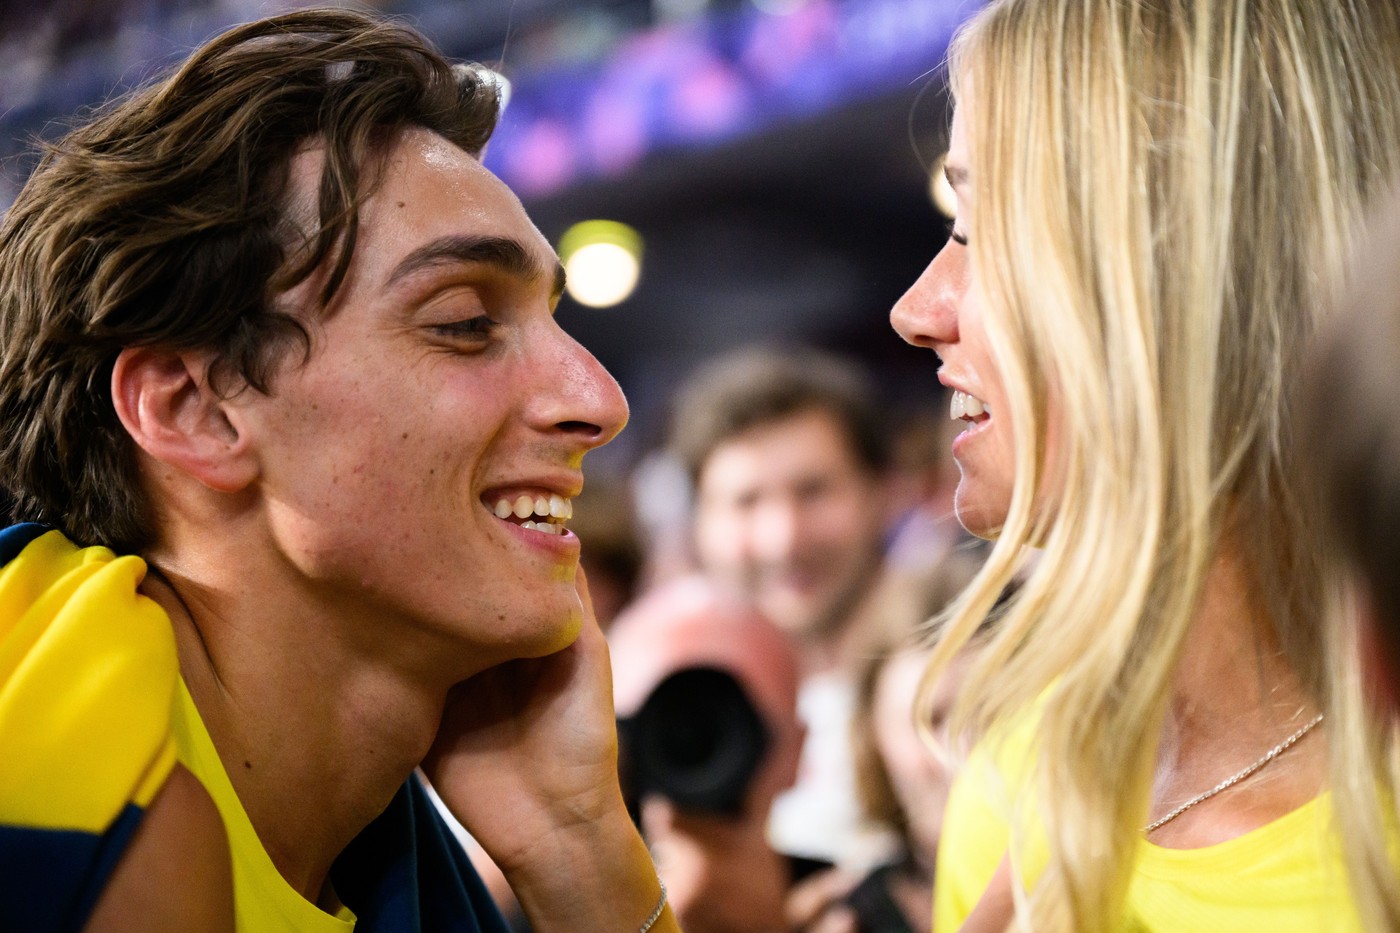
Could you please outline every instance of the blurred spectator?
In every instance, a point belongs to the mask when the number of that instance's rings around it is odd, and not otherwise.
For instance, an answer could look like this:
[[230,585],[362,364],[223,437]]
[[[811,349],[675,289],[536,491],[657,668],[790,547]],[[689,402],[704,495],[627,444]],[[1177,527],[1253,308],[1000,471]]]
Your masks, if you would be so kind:
[[1330,545],[1341,551],[1354,573],[1362,624],[1358,633],[1363,660],[1376,701],[1400,714],[1400,541],[1400,400],[1395,387],[1400,368],[1400,212],[1400,200],[1394,199],[1371,226],[1352,268],[1358,272],[1342,300],[1340,314],[1330,324],[1313,361],[1305,387],[1304,422],[1298,434],[1316,488],[1325,500],[1326,529]]
[[677,393],[671,446],[685,466],[695,489],[694,524],[696,553],[701,570],[722,585],[745,595],[795,640],[802,678],[798,711],[809,732],[796,785],[775,807],[769,835],[779,851],[864,869],[877,859],[888,842],[860,820],[852,778],[849,728],[859,650],[867,638],[868,600],[881,567],[883,539],[891,519],[889,440],[865,375],[848,361],[807,349],[744,349],[709,361]]
[[[801,866],[773,851],[766,838],[767,821],[775,797],[794,782],[804,731],[796,716],[799,666],[788,638],[753,607],[698,577],[689,577],[656,588],[620,615],[609,636],[613,662],[615,703],[620,722],[624,790],[634,797],[643,831],[668,889],[672,907],[687,933],[765,933],[784,929],[783,900]],[[724,693],[726,682],[738,687],[734,695]],[[745,716],[756,714],[756,721],[746,725]]]
[[894,479],[896,486],[895,501],[911,503],[896,519],[890,534],[886,559],[887,565],[898,572],[918,574],[933,571],[951,551],[985,549],[985,542],[967,533],[957,520],[954,510],[954,495],[961,475],[951,452],[952,442],[965,425],[949,416],[949,393],[945,392],[932,405],[917,407],[898,418],[894,436]]
[[945,608],[973,577],[979,558],[956,551],[929,572],[888,578],[881,586],[880,627],[873,636],[859,676],[853,726],[857,787],[861,805],[867,817],[894,828],[901,843],[894,857],[862,878],[839,870],[817,876],[791,892],[788,919],[805,933],[913,933],[931,928],[934,870],[951,776],[949,756],[931,745],[918,726],[922,723],[937,744],[947,742],[946,721],[980,641],[962,650],[937,680],[920,691],[928,668],[930,636],[926,621]]
[[626,484],[608,480],[605,476],[590,477],[582,493],[572,499],[573,513],[568,525],[582,541],[580,562],[587,575],[593,607],[600,626],[607,631],[618,612],[636,596],[643,558],[637,530],[634,506]]

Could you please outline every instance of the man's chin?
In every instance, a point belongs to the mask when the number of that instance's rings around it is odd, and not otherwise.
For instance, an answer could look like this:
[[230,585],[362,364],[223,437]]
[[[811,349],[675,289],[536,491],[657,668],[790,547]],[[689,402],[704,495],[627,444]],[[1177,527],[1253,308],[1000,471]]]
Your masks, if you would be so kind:
[[759,599],[759,608],[777,627],[794,636],[804,636],[812,633],[819,627],[818,622],[825,615],[816,600],[788,597]]
[[566,649],[574,643],[581,633],[583,621],[581,605],[576,603],[571,607],[566,607],[558,614],[539,620],[538,624],[515,640],[511,646],[513,656],[520,659],[544,657]]

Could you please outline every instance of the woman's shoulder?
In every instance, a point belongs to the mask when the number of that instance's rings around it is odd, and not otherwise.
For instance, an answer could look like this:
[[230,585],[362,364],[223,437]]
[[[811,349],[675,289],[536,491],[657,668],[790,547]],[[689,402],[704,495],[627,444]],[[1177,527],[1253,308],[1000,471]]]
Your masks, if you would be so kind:
[[1006,854],[1011,838],[1011,821],[1027,775],[1028,757],[1032,751],[1036,716],[1027,713],[994,734],[985,736],[974,746],[955,777],[947,802],[935,876],[934,929],[958,929],[976,906]]

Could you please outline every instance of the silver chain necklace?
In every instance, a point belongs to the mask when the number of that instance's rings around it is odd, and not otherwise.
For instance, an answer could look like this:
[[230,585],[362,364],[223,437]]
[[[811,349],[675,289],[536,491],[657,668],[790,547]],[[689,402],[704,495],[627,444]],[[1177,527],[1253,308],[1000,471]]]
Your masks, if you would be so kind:
[[1148,834],[1180,816],[1185,811],[1218,794],[1253,775],[1295,744],[1323,721],[1324,715],[1319,715],[1272,748],[1259,759],[1245,768],[1221,782],[1209,790],[1187,801],[1146,827],[1143,832]]

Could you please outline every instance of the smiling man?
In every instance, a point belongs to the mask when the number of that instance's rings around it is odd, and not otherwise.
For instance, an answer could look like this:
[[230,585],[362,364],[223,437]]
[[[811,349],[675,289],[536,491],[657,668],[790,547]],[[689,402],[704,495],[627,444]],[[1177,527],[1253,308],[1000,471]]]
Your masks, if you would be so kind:
[[798,709],[808,732],[796,785],[777,800],[769,831],[775,846],[786,854],[824,860],[862,869],[883,852],[881,837],[861,824],[856,800],[849,735],[855,678],[869,630],[871,598],[881,571],[884,535],[897,508],[889,484],[890,441],[867,380],[853,362],[810,349],[742,348],[708,361],[680,388],[674,412],[671,446],[691,477],[695,493],[694,534],[697,561],[706,575],[753,601],[768,617],[791,636],[800,658],[802,682]]
[[619,432],[628,412],[616,383],[553,319],[563,282],[558,260],[512,193],[478,161],[499,107],[494,83],[447,63],[414,32],[358,14],[308,11],[237,28],[201,49],[171,78],[118,102],[61,141],[36,170],[0,228],[0,477],[26,523],[0,533],[0,862],[0,919],[23,929],[501,930],[501,919],[425,796],[420,770],[506,873],[537,931],[676,929],[653,869],[618,792],[607,655],[577,575],[579,540],[565,527],[585,454]]

